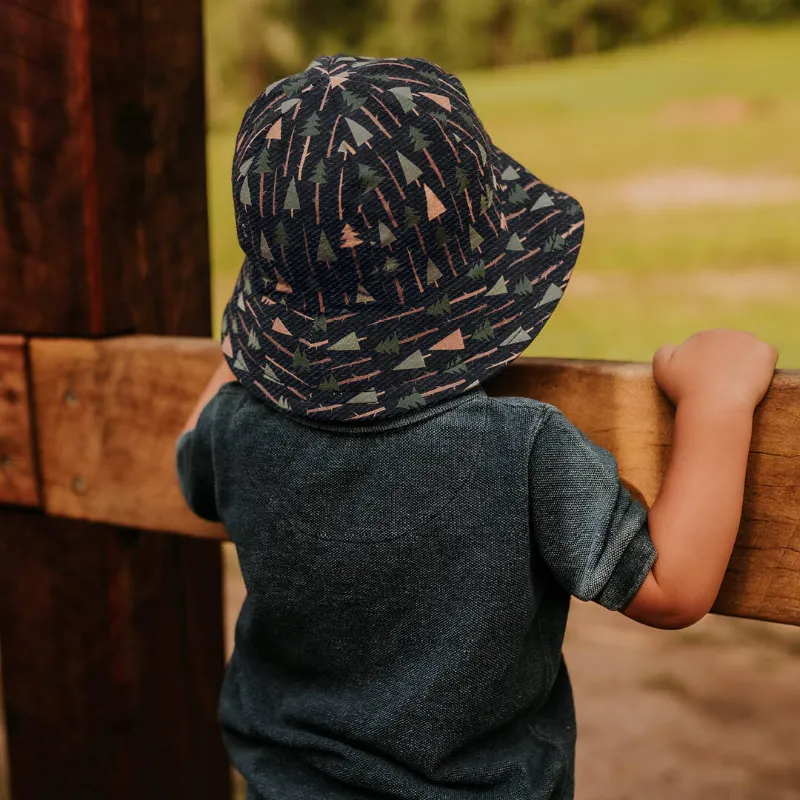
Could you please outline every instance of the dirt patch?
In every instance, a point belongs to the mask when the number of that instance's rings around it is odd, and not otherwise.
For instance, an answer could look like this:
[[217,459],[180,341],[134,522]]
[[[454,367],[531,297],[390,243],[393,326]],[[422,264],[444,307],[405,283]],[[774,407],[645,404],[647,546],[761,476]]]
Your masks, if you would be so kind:
[[685,274],[675,273],[633,274],[622,272],[576,272],[569,285],[569,296],[618,296],[622,294],[634,294],[640,298],[655,296],[734,301],[757,300],[771,300],[789,302],[800,296],[800,267],[793,269],[767,267],[733,271],[707,271]]
[[706,98],[698,100],[680,99],[672,101],[659,112],[658,118],[661,123],[670,127],[700,126],[719,125],[724,126],[738,124],[754,118],[763,117],[771,111],[773,105],[767,98],[754,100],[733,96],[725,96],[714,98]]
[[633,177],[605,188],[606,196],[610,196],[616,203],[643,210],[650,209],[700,207],[704,206],[751,207],[755,205],[783,204],[800,200],[800,176],[756,173],[746,174],[728,174],[692,168],[684,168],[667,172]]

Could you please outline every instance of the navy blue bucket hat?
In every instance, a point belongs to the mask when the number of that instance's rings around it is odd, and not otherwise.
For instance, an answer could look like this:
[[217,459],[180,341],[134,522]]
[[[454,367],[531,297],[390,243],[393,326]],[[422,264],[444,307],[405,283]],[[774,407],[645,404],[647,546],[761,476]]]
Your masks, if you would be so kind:
[[390,418],[469,391],[516,359],[539,332],[562,297],[582,242],[583,212],[576,200],[546,185],[491,143],[459,80],[428,61],[417,59],[370,59],[341,55],[318,58],[303,72],[270,85],[247,109],[237,138],[232,177],[238,239],[246,257],[222,320],[222,350],[239,381],[254,395],[290,413],[315,419],[352,421]]

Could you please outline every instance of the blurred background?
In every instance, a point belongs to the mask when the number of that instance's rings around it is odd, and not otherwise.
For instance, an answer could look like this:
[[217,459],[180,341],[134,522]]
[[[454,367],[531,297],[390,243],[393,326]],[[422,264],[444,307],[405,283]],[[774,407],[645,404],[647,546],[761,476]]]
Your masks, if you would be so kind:
[[[230,169],[235,134],[247,103],[271,81],[302,69],[318,54],[340,52],[372,56],[423,56],[460,75],[492,139],[542,179],[577,196],[587,211],[585,244],[565,299],[528,355],[647,360],[663,341],[679,341],[700,328],[727,326],[747,329],[780,347],[782,368],[800,367],[800,0],[206,0],[209,183],[215,330],[241,260],[233,226]],[[564,648],[575,692],[578,721],[577,800],[712,800],[797,800],[800,796],[800,757],[797,722],[800,717],[800,628],[711,616],[687,631],[656,632],[594,606],[575,601]],[[243,591],[234,551],[226,545],[228,650]]]

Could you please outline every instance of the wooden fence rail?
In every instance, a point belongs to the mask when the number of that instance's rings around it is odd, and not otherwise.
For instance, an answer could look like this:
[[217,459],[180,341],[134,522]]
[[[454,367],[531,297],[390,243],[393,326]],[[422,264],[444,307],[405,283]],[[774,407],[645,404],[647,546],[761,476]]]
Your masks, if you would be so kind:
[[[98,340],[33,338],[29,344],[33,421],[18,420],[5,435],[15,453],[27,450],[23,440],[33,428],[38,432],[38,459],[42,481],[42,507],[50,515],[205,538],[224,538],[224,528],[198,519],[189,512],[180,496],[174,472],[174,442],[188,413],[219,358],[219,345],[206,339],[138,335]],[[779,371],[756,416],[742,526],[715,612],[800,625],[800,372]],[[644,502],[652,504],[667,464],[672,428],[672,409],[653,383],[648,364],[521,359],[488,386],[490,393],[527,396],[554,404],[595,441],[615,453],[623,480]],[[14,479],[11,459],[5,501],[37,501],[36,493],[24,491],[31,457],[20,459],[20,479]],[[11,377],[19,386],[26,381]]]

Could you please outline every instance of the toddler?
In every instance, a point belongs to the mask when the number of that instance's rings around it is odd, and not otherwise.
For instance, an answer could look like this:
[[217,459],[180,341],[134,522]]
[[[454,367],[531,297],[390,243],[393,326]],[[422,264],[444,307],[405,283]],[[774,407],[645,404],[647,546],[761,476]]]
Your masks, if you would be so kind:
[[574,794],[575,712],[562,646],[571,595],[657,628],[689,626],[708,613],[719,588],[738,529],[754,408],[767,389],[777,358],[776,350],[746,333],[710,330],[654,354],[654,379],[677,407],[674,445],[664,484],[649,512],[622,487],[612,455],[592,443],[554,407],[526,398],[489,398],[481,385],[527,349],[562,298],[584,234],[582,208],[493,145],[458,79],[425,60],[334,57],[318,58],[302,73],[273,84],[248,107],[236,142],[232,176],[238,240],[246,257],[221,325],[223,359],[176,444],[177,468],[183,495],[198,516],[223,522],[237,550],[247,591],[218,707],[223,736],[233,763],[248,782],[248,800],[566,800]]

